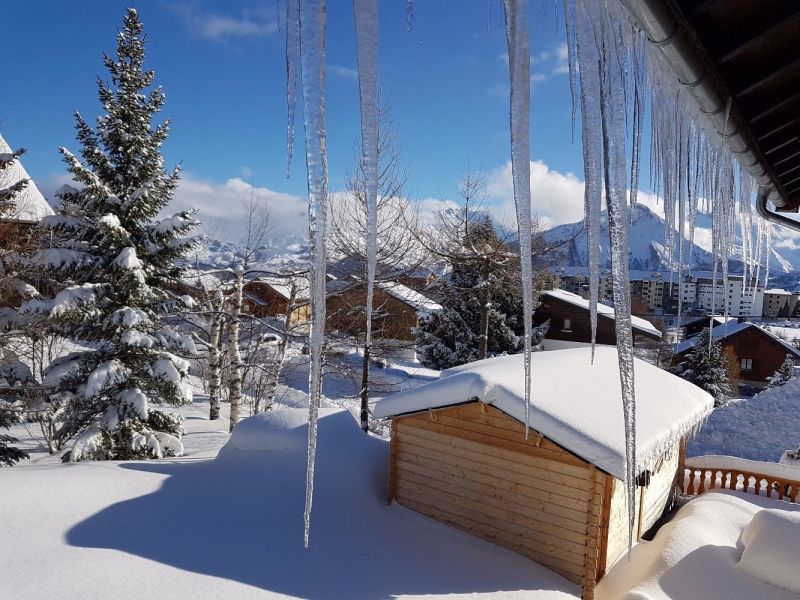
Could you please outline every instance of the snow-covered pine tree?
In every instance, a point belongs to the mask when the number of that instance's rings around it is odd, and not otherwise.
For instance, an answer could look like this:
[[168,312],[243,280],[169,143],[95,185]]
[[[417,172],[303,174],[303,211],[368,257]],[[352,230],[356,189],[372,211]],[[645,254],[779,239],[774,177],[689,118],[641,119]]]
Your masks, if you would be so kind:
[[768,383],[769,387],[777,387],[785,384],[794,377],[795,361],[791,355],[787,354],[783,362],[773,375],[769,378]]
[[[1,432],[11,425],[19,421],[20,409],[20,402],[15,393],[18,389],[18,384],[23,383],[30,377],[30,370],[24,365],[17,361],[9,362],[5,361],[4,350],[0,347],[0,356],[4,359],[3,364],[0,368],[0,466],[11,466],[20,460],[28,458],[27,453],[12,445],[18,442],[16,438]],[[16,208],[16,200],[20,192],[24,190],[28,183],[26,179],[17,179],[8,175],[15,162],[25,150],[0,153],[0,216],[6,216],[13,213]],[[6,275],[6,269],[4,264],[2,271]]]
[[169,203],[179,179],[179,170],[165,171],[161,148],[169,131],[169,120],[153,126],[153,117],[161,110],[165,97],[161,87],[153,87],[154,71],[144,68],[145,48],[143,28],[135,9],[128,9],[117,37],[116,57],[103,57],[112,82],[98,81],[99,97],[106,113],[98,118],[95,130],[76,112],[76,126],[82,161],[64,148],[59,149],[75,181],[83,187],[79,190],[66,186],[58,192],[62,202],[59,214],[43,219],[42,226],[53,240],[34,257],[48,272],[52,281],[68,284],[52,298],[27,301],[20,309],[21,314],[38,315],[47,327],[86,347],[54,362],[44,374],[43,384],[49,391],[47,400],[65,404],[65,421],[59,432],[62,441],[78,434],[69,456],[70,460],[147,458],[182,453],[181,422],[176,416],[150,408],[152,404],[180,405],[191,401],[192,396],[188,381],[188,362],[175,354],[194,355],[193,340],[174,331],[166,320],[176,305],[164,290],[181,273],[175,262],[188,251],[194,241],[189,235],[196,223],[190,211],[159,220],[158,215]]
[[727,403],[732,393],[731,387],[729,366],[720,342],[714,339],[709,343],[710,334],[708,327],[698,335],[696,343],[687,356],[681,376],[703,389],[714,397],[716,406],[723,405]]

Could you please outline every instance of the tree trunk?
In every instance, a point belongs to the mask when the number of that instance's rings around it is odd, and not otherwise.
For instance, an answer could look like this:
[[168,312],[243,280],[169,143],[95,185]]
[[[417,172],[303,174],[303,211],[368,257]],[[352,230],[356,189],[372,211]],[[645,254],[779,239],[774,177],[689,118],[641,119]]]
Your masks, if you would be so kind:
[[233,295],[231,299],[230,322],[228,338],[228,353],[231,373],[229,398],[230,404],[230,429],[231,433],[239,419],[242,393],[242,364],[239,346],[240,324],[240,316],[242,307],[243,289],[243,269],[238,265],[235,270],[235,279]]
[[209,420],[217,420],[220,416],[221,361],[222,355],[221,346],[223,323],[223,319],[221,315],[217,314],[217,310],[222,310],[222,296],[219,291],[215,295],[218,302],[213,302],[211,307],[214,312],[212,319],[212,323],[210,335],[209,354],[209,395],[210,407]]
[[489,285],[489,264],[484,262],[483,275],[481,283],[482,288],[479,295],[480,300],[479,351],[479,359],[485,359],[488,354],[489,315],[489,311],[491,299]]
[[291,321],[292,315],[295,309],[296,290],[296,286],[293,282],[290,288],[290,296],[287,302],[287,310],[285,320],[283,326],[283,334],[278,349],[278,355],[272,378],[270,381],[265,406],[266,411],[274,404],[279,380],[285,361],[287,348],[292,327]]
[[369,398],[369,370],[370,354],[371,350],[370,345],[365,345],[363,354],[362,367],[361,409],[360,412],[360,421],[361,427],[364,432],[368,432],[369,428],[368,400]]

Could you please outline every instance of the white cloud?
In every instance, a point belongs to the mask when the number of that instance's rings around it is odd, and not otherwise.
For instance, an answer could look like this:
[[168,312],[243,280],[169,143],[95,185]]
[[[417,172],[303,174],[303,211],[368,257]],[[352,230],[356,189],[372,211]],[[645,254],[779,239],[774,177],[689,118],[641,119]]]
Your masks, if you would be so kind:
[[279,237],[288,239],[306,235],[307,229],[307,199],[302,197],[275,191],[268,188],[254,186],[238,177],[229,179],[222,183],[206,181],[184,173],[169,208],[169,213],[192,208],[198,209],[198,217],[215,236],[233,242],[238,242],[242,238],[246,216],[246,209],[251,197],[268,203],[274,222],[274,230]]
[[192,4],[179,4],[174,6],[175,11],[183,20],[188,29],[194,34],[209,40],[219,42],[235,39],[264,37],[272,35],[278,31],[278,26],[273,14],[265,9],[254,10],[245,9],[237,16],[202,11]]

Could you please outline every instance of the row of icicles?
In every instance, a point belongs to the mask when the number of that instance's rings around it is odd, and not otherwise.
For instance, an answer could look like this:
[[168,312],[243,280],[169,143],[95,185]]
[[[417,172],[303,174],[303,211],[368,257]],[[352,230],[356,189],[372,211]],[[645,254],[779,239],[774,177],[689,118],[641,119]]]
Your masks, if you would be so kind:
[[[736,221],[741,224],[742,254],[750,289],[754,294],[760,262],[768,257],[770,228],[752,214],[753,179],[742,170],[716,133],[707,131],[687,96],[648,48],[644,34],[633,27],[619,0],[564,0],[564,8],[574,115],[579,107],[582,136],[585,188],[584,202],[590,277],[592,344],[593,351],[597,321],[601,214],[604,198],[608,216],[617,343],[626,444],[626,493],[629,516],[629,544],[633,541],[635,509],[636,441],[634,369],[628,255],[629,206],[637,202],[643,133],[646,119],[650,119],[650,181],[664,204],[668,259],[681,282],[686,262],[690,264],[698,212],[712,214],[714,272],[720,264],[726,289]],[[307,489],[304,517],[304,544],[308,546],[316,450],[318,409],[320,405],[325,314],[325,244],[328,189],[325,113],[326,0],[286,0],[286,59],[288,116],[287,171],[292,160],[296,101],[299,91],[303,106],[308,193],[311,307]],[[530,69],[529,8],[527,0],[503,0],[510,87],[509,115],[513,185],[519,233],[524,314],[524,367],[527,432],[531,386],[530,342],[532,307],[530,152]],[[378,127],[377,80],[378,0],[353,0],[361,115],[361,142],[367,198],[367,328],[365,344],[369,348],[377,241]],[[405,4],[408,30],[413,23],[413,0]]]

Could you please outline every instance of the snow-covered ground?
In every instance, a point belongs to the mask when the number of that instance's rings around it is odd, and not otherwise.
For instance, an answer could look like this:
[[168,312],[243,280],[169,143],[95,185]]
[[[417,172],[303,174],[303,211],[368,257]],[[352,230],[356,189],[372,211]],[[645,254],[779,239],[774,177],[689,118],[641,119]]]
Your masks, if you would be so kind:
[[[596,591],[596,598],[620,600],[709,599],[759,599],[782,600],[797,599],[797,595],[765,582],[759,578],[769,576],[760,561],[750,561],[746,573],[739,564],[745,546],[742,535],[755,515],[766,508],[800,512],[800,506],[767,498],[727,491],[722,492],[709,492],[691,501],[680,510],[674,519],[660,530],[653,541],[641,543],[634,547],[629,562],[624,558],[614,566],[600,583]],[[775,548],[792,556],[796,543],[795,531],[786,531],[786,539],[782,540],[774,536],[770,543]],[[795,573],[793,578],[796,583],[800,579]]]
[[202,414],[208,408],[199,402],[187,411],[186,457],[154,461],[63,464],[43,459],[0,471],[0,487],[4,492],[3,513],[14,518],[0,519],[1,598],[120,599],[126,598],[263,599],[291,597],[344,599],[396,597],[530,599],[577,598],[578,587],[524,558],[395,505],[385,505],[388,442],[363,434],[349,411],[325,409],[321,421],[311,547],[303,550],[303,503],[306,450],[305,410],[275,411],[241,422],[233,441],[222,448],[225,421],[203,422]]
[[800,378],[794,378],[783,386],[766,390],[751,398],[735,400],[726,406],[716,408],[710,415],[699,433],[688,443],[687,455],[692,456],[714,454],[735,456],[753,460],[778,462],[785,450],[800,447]]

